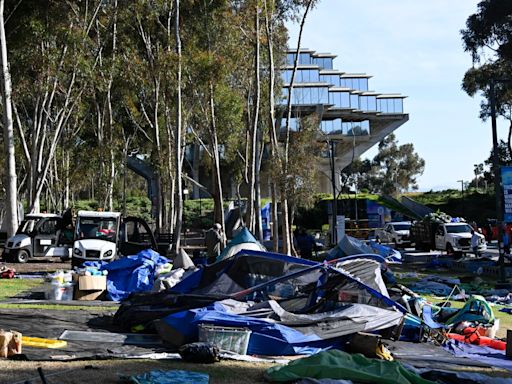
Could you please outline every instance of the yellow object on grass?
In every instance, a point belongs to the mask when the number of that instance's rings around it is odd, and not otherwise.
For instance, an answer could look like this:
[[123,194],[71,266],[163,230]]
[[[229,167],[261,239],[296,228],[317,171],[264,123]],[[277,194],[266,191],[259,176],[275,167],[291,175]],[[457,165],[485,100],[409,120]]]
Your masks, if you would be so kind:
[[52,339],[48,339],[33,337],[22,336],[22,345],[26,347],[47,348],[53,349],[62,348],[67,346],[67,342],[63,340]]

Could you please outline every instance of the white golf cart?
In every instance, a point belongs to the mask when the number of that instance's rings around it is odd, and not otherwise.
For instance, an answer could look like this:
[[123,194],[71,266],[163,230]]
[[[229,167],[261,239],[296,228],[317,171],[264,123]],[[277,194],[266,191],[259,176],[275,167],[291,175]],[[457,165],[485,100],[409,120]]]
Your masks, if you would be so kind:
[[152,248],[157,251],[157,245],[154,236],[147,223],[143,219],[132,217],[122,219],[120,212],[109,212],[79,211],[77,216],[72,256],[72,267],[80,266],[84,261],[102,261],[109,262],[121,256],[133,255],[144,249]]
[[72,229],[65,228],[62,216],[55,214],[27,214],[22,221],[15,235],[7,239],[2,255],[4,260],[23,263],[34,257],[59,257],[62,259],[68,259],[73,239],[73,233]]

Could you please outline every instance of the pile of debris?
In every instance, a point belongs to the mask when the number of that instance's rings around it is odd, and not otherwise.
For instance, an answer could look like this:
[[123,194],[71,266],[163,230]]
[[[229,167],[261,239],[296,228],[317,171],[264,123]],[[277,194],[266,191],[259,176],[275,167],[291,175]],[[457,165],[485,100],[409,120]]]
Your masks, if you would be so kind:
[[[505,359],[506,341],[494,338],[499,325],[488,302],[481,296],[460,296],[469,299],[460,310],[444,305],[433,305],[419,295],[390,277],[389,263],[397,259],[368,251],[362,254],[351,254],[350,247],[360,249],[360,245],[346,238],[323,263],[269,252],[243,249],[210,265],[196,267],[184,253],[172,266],[168,260],[151,251],[97,267],[97,272],[88,275],[105,278],[109,298],[122,302],[112,319],[112,326],[140,341],[149,335],[161,342],[160,350],[179,353],[184,360],[215,363],[220,357],[239,358],[246,356],[268,357],[305,355],[301,359],[267,370],[266,379],[277,382],[298,380],[303,378],[352,380],[358,382],[415,383],[445,382],[441,378],[447,366],[495,366],[512,371],[512,361]],[[442,281],[446,283],[456,286],[459,281]],[[473,382],[487,382],[485,377]],[[62,338],[71,337],[69,331]]]

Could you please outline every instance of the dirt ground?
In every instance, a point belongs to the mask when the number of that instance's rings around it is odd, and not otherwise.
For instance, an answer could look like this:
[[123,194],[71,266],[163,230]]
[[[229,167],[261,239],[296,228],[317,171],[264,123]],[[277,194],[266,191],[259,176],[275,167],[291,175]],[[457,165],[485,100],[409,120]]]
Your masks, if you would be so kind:
[[263,376],[264,370],[276,364],[264,363],[250,363],[231,361],[223,361],[213,364],[187,364],[179,361],[169,360],[164,361],[132,360],[117,360],[58,362],[28,362],[0,360],[0,383],[23,384],[27,381],[34,383],[42,382],[36,368],[41,367],[48,384],[99,383],[103,384],[124,382],[120,378],[155,370],[188,370],[210,374],[210,384],[234,384],[265,383]]
[[63,262],[57,256],[52,258],[39,258],[30,260],[26,263],[6,263],[0,260],[0,266],[4,265],[10,268],[15,269],[17,273],[23,274],[27,274],[43,272],[53,272],[60,269],[65,270],[71,269],[71,261]]

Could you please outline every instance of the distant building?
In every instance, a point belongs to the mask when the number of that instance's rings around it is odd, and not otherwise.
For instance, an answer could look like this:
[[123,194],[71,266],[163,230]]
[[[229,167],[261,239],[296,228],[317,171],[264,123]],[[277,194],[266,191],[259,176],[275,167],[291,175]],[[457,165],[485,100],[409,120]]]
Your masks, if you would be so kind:
[[[369,89],[369,75],[348,73],[333,69],[333,61],[336,55],[320,53],[307,49],[301,49],[299,53],[299,65],[295,76],[292,95],[292,109],[291,130],[299,130],[299,119],[313,113],[317,114],[320,120],[320,133],[317,140],[334,142],[334,169],[337,176],[349,164],[408,120],[408,115],[404,113],[403,103],[404,95],[379,93]],[[210,197],[204,190],[211,190],[211,173],[200,165],[203,154],[201,148],[197,145],[187,146],[185,167],[188,173],[193,191],[191,198]],[[319,171],[317,192],[332,193],[330,152],[326,150],[317,166]],[[282,95],[280,108],[283,112],[286,105],[295,58],[297,54],[297,50],[288,50],[285,65],[281,70],[283,82]],[[224,196],[230,198],[236,198],[236,189],[229,170],[222,174]],[[270,182],[267,170],[270,165],[267,160],[263,166],[261,177],[261,197],[270,197]],[[286,119],[281,115],[281,131],[285,128]],[[197,182],[206,187],[202,191]],[[339,187],[339,177],[334,178]],[[268,160],[268,151],[263,154]]]
[[[369,75],[363,74],[346,73],[333,68],[333,62],[336,55],[316,52],[308,49],[300,49],[298,67],[295,75],[292,96],[292,112],[291,129],[298,130],[298,119],[312,113],[316,113],[321,121],[320,130],[325,135],[319,135],[319,140],[331,140],[335,142],[334,167],[336,175],[355,159],[409,120],[408,115],[404,113],[403,103],[404,95],[379,93],[369,89]],[[319,164],[318,192],[332,193],[330,157],[327,150]],[[297,50],[288,50],[282,74],[284,85],[282,89],[282,104],[286,105]],[[283,118],[281,125],[283,129],[287,119]],[[339,178],[335,177],[338,186]]]

